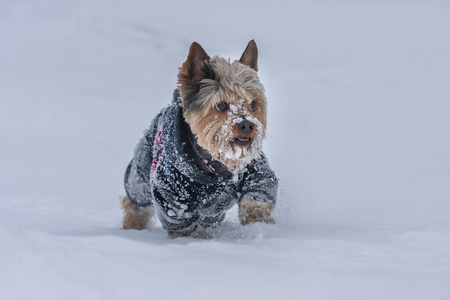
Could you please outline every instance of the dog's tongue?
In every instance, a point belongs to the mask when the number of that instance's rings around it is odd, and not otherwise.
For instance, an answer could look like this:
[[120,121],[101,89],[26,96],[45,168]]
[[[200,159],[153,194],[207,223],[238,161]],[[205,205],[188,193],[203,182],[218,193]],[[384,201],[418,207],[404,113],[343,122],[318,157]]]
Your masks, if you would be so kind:
[[244,142],[246,142],[250,139],[247,137],[239,137],[238,140]]

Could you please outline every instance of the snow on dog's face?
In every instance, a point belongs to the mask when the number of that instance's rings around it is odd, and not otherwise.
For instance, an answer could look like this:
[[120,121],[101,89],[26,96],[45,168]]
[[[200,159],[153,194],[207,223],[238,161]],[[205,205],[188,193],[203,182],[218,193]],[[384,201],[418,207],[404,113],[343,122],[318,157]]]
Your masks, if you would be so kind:
[[250,41],[240,60],[232,62],[223,58],[216,56],[211,59],[199,44],[194,42],[191,46],[187,60],[180,69],[178,76],[178,82],[183,104],[184,117],[195,136],[199,145],[209,151],[213,159],[217,160],[224,164],[231,172],[236,173],[247,164],[259,157],[261,150],[266,128],[266,110],[267,106],[263,87],[257,75],[257,49],[255,41]]

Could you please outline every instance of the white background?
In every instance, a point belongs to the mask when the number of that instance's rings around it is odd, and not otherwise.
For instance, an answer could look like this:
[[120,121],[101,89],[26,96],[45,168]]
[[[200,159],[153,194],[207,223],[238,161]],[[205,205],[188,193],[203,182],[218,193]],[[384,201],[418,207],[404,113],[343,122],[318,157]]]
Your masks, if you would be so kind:
[[[446,1],[182,1],[103,1],[0,1],[0,291],[3,299],[122,299],[134,297],[145,299],[450,299],[450,105],[450,3]],[[209,54],[238,59],[251,38],[256,40],[260,52],[260,77],[266,89],[269,103],[268,137],[263,147],[281,183],[275,225],[257,224],[241,228],[234,209],[228,214],[228,223],[213,232],[213,240],[169,239],[157,223],[151,231],[122,231],[118,196],[124,195],[122,177],[137,142],[155,114],[170,102],[178,68],[186,58],[190,44],[197,40]]]

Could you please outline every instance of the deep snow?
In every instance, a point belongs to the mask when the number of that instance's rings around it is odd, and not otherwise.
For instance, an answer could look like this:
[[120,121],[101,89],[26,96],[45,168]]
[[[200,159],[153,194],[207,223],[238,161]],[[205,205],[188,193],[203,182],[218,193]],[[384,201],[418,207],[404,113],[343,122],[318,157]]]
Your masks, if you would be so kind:
[[[255,1],[218,3],[199,1],[154,2],[62,1],[0,1],[0,239],[0,294],[3,299],[121,299],[131,296],[152,299],[448,299],[450,295],[450,84],[450,2],[444,1],[306,1],[267,2]],[[123,195],[122,176],[136,144],[153,116],[170,101],[177,73],[192,41],[198,41],[210,55],[216,54],[237,59],[251,38],[258,42],[260,74],[269,102],[269,127],[264,149],[281,182],[275,225],[258,224],[245,227],[238,225],[235,208],[228,214],[228,223],[213,232],[213,240],[168,239],[157,223],[151,231],[122,231],[118,195]]]

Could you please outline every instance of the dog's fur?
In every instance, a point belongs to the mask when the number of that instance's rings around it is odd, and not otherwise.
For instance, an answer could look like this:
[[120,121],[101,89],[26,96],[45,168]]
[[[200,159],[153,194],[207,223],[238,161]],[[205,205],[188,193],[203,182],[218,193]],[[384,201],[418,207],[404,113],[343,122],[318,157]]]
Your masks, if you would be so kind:
[[[232,62],[223,58],[216,56],[211,59],[199,44],[193,43],[186,61],[180,69],[178,77],[178,82],[184,109],[184,118],[197,138],[200,146],[209,151],[213,159],[220,161],[231,171],[235,173],[245,165],[259,156],[266,129],[266,109],[267,105],[263,87],[257,76],[257,63],[258,51],[255,42],[251,40],[240,60]],[[237,119],[251,116],[257,128],[248,136],[252,142],[243,147],[237,145],[232,141],[243,134],[239,132]],[[215,107],[222,101],[226,102],[230,108],[227,113],[219,112]],[[249,108],[253,100],[256,104],[255,112],[250,113]]]
[[[179,70],[178,79],[178,86],[182,100],[183,114],[185,121],[189,126],[199,146],[208,151],[212,158],[223,164],[231,173],[236,174],[248,164],[260,156],[262,144],[267,126],[267,104],[264,89],[257,76],[258,66],[258,50],[256,44],[252,39],[239,60],[233,62],[217,56],[210,57],[199,44],[195,42],[191,45],[188,57]],[[275,203],[267,203],[261,202],[256,199],[247,199],[241,203],[239,210],[239,217],[241,224],[245,225],[255,222],[275,223],[270,215]],[[153,215],[152,209],[141,208],[132,203],[128,197],[123,197],[122,202],[122,207],[124,211],[123,229],[145,229],[148,222]],[[239,127],[243,120],[249,121],[253,127],[251,132],[244,133]],[[220,106],[228,108],[224,111],[220,111]]]

